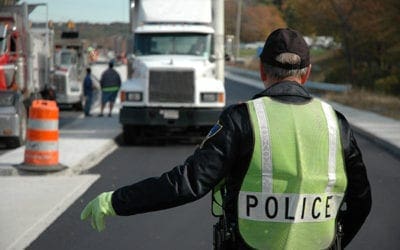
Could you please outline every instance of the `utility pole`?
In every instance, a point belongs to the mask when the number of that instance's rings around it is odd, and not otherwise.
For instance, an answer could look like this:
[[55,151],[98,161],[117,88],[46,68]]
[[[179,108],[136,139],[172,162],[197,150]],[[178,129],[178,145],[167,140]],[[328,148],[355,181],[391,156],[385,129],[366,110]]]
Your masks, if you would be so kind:
[[237,14],[236,23],[235,40],[235,56],[236,60],[239,58],[240,54],[240,34],[241,24],[242,0],[237,0]]
[[217,78],[222,81],[224,81],[224,65],[225,61],[224,38],[224,0],[212,0],[213,7],[214,11],[214,23],[215,35],[214,50],[216,62],[216,68]]

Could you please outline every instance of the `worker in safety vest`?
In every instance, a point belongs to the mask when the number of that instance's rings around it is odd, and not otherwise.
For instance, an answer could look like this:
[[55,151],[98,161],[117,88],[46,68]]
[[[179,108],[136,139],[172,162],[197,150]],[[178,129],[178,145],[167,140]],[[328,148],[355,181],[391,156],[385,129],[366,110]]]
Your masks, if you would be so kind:
[[102,93],[101,102],[100,113],[98,116],[102,117],[103,115],[104,109],[107,102],[109,103],[109,112],[108,116],[111,117],[115,101],[117,97],[118,92],[121,85],[121,79],[119,74],[114,68],[114,62],[113,60],[108,63],[109,67],[102,73],[100,81],[101,89]]
[[371,204],[370,187],[362,157],[350,127],[344,116],[326,103],[311,96],[303,86],[309,76],[311,68],[309,50],[302,36],[296,31],[289,29],[278,29],[270,34],[260,55],[260,74],[266,89],[247,102],[231,106],[223,111],[218,121],[195,152],[182,164],[156,178],[149,178],[134,184],[101,194],[89,203],[80,215],[82,219],[91,218],[93,227],[100,231],[105,228],[104,217],[112,215],[131,215],[174,207],[199,199],[212,190],[214,204],[213,213],[221,216],[220,222],[214,226],[215,232],[214,248],[222,249],[325,249],[347,245],[354,238],[370,212]]

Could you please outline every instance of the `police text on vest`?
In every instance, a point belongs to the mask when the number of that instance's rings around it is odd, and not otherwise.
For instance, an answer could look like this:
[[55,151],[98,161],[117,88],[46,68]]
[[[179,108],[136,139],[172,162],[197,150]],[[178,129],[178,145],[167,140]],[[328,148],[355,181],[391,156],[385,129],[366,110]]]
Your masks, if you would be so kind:
[[239,217],[244,219],[260,221],[281,222],[297,223],[304,222],[311,222],[326,221],[335,218],[342,199],[342,195],[333,193],[315,194],[269,194],[253,192],[240,192],[238,201]]

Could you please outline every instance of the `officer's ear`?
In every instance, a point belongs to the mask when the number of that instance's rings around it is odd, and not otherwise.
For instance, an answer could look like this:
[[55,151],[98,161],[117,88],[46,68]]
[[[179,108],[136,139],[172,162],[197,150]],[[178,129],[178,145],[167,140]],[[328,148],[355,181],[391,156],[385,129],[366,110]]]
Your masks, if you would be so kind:
[[301,76],[301,84],[304,84],[308,79],[311,73],[312,64],[311,66],[311,64],[307,67],[307,71],[305,75]]
[[264,70],[264,66],[262,62],[260,60],[259,65],[259,70],[261,79],[264,83],[267,79],[267,77]]

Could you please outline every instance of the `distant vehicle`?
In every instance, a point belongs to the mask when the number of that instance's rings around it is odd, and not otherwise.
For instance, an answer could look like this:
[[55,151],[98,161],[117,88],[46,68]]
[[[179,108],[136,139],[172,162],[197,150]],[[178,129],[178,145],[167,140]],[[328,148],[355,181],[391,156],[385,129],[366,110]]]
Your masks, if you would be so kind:
[[85,69],[88,63],[88,56],[86,52],[86,41],[79,38],[79,32],[75,30],[75,24],[69,20],[68,25],[69,30],[66,30],[61,33],[61,37],[57,41],[55,45],[55,68],[53,84],[56,92],[56,100],[59,105],[71,105],[78,110],[82,110],[84,101],[82,83],[85,73]]
[[251,43],[248,43],[242,44],[242,47],[245,49],[259,49],[257,48],[262,47],[264,46],[264,42],[255,42]]
[[305,36],[304,38],[308,46],[314,48],[320,48],[327,49],[340,47],[340,44],[335,42],[333,38],[334,37],[326,36],[315,36],[311,37],[309,36]]
[[50,68],[53,64],[51,50],[53,38],[53,31],[47,27],[34,27],[29,21],[29,13],[34,9],[36,5],[29,5],[22,3],[21,5],[1,6],[0,11],[0,137],[6,141],[8,147],[17,147],[23,145],[26,139],[27,117],[27,110],[34,99],[51,96],[50,92]]
[[230,62],[230,61],[234,61],[234,36],[232,35],[226,35],[225,40],[225,61]]
[[128,55],[128,80],[121,85],[121,106],[119,120],[123,127],[123,137],[126,142],[133,142],[159,129],[170,129],[190,132],[196,130],[204,131],[209,129],[218,119],[220,113],[225,105],[224,70],[224,58],[223,9],[214,7],[224,0],[207,0],[201,1],[183,0],[160,1],[156,0],[136,0],[132,9],[131,27],[133,32],[133,38],[129,47],[134,49]]
[[83,96],[82,81],[79,75],[80,73],[78,67],[84,67],[78,65],[78,56],[76,51],[72,49],[61,49],[55,53],[55,61],[56,69],[54,73],[53,83],[56,91],[56,97],[57,103],[62,105],[67,104],[73,105],[77,110],[82,110],[83,104]]

